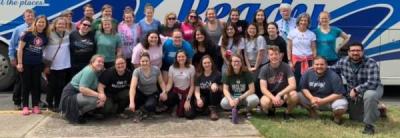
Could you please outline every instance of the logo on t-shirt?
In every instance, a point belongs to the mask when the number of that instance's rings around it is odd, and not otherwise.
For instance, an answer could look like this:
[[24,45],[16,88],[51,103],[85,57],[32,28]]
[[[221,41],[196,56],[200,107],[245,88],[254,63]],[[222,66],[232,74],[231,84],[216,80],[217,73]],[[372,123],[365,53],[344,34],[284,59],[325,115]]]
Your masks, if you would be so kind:
[[43,45],[43,41],[42,38],[38,37],[35,37],[34,42],[34,46],[39,47],[41,47]]

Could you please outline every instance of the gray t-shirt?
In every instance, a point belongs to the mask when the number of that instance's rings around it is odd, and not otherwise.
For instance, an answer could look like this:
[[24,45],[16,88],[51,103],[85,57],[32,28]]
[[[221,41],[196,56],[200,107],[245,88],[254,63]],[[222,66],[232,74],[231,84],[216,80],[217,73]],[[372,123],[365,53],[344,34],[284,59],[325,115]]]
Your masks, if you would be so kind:
[[271,93],[275,95],[276,94],[288,86],[288,78],[293,77],[294,75],[289,66],[287,63],[282,62],[277,68],[272,68],[270,64],[270,63],[265,65],[260,69],[260,73],[258,77],[261,80],[266,80],[268,89]]
[[[258,52],[260,52],[260,50],[266,49],[266,42],[264,38],[265,37],[259,36],[257,38],[252,40],[246,39],[245,40],[245,48],[244,50],[247,57],[249,61],[251,66],[254,66],[256,63]],[[261,62],[261,64],[263,64],[267,62],[267,58],[264,57]],[[263,52],[266,53],[265,51]],[[265,55],[267,54],[263,54]]]
[[148,95],[155,94],[153,93],[157,92],[157,84],[158,78],[160,74],[160,70],[155,66],[152,66],[150,76],[145,76],[144,72],[143,71],[140,67],[135,69],[133,73],[133,76],[137,77],[138,79],[137,87],[143,94]]
[[334,93],[339,94],[344,94],[346,93],[345,89],[340,77],[333,71],[329,69],[327,71],[324,76],[318,77],[314,69],[309,69],[302,77],[300,83],[301,88],[304,89],[308,89],[312,95],[318,97],[323,98],[328,96]]
[[175,68],[172,64],[169,69],[168,76],[172,78],[174,87],[176,87],[182,90],[185,90],[190,87],[191,78],[192,79],[194,79],[195,75],[195,70],[193,65],[189,65],[191,66],[188,68]]

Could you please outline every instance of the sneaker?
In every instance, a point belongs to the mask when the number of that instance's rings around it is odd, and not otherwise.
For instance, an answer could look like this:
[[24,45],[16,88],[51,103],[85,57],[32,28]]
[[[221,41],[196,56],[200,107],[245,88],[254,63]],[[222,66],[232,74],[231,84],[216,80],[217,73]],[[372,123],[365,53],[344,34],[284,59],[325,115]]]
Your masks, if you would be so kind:
[[293,120],[295,118],[292,114],[288,113],[284,113],[283,116],[284,120]]
[[252,117],[252,116],[251,112],[247,112],[246,114],[246,118],[249,119],[253,118]]
[[274,109],[269,109],[267,113],[267,116],[270,117],[274,117],[275,115],[275,109],[273,108]]
[[28,107],[23,107],[22,111],[22,115],[24,115],[25,116],[30,114],[29,109]]
[[34,106],[32,110],[32,113],[37,114],[41,114],[42,113],[39,107],[40,106]]
[[14,109],[17,110],[22,110],[22,109],[21,105],[15,104],[14,105]]
[[335,117],[334,118],[333,116],[332,121],[338,125],[342,125],[343,123],[343,119]]
[[316,109],[312,108],[314,109],[310,109],[309,112],[309,114],[312,119],[318,119],[319,118],[318,111],[317,113]]
[[372,135],[375,133],[375,130],[373,125],[366,124],[363,131],[362,132],[363,134]]
[[213,121],[215,121],[219,119],[217,112],[215,110],[211,110],[210,113],[210,119]]
[[386,107],[382,107],[379,109],[380,115],[380,117],[383,118],[387,118],[387,108]]
[[124,113],[120,113],[119,115],[118,113],[118,117],[122,119],[128,119],[130,117],[128,115]]

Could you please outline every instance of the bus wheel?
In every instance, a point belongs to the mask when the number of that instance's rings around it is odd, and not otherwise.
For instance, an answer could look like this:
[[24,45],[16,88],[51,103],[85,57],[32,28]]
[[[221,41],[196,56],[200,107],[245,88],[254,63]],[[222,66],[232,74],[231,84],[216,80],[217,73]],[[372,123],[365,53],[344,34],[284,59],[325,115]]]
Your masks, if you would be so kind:
[[14,83],[16,75],[16,71],[11,65],[8,56],[8,50],[7,46],[3,43],[0,43],[0,91],[4,90],[8,88]]

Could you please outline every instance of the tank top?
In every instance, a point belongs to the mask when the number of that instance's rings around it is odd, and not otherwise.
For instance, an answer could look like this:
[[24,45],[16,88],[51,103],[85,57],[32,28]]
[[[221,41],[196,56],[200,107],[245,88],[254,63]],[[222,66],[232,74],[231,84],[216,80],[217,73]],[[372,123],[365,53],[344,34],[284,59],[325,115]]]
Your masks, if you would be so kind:
[[222,34],[222,32],[223,26],[222,28],[221,24],[219,20],[217,20],[217,26],[215,30],[211,30],[208,28],[208,24],[209,22],[206,23],[205,28],[206,31],[215,45],[217,45]]

